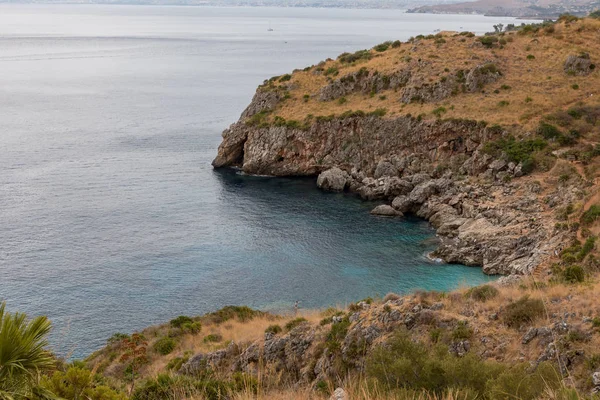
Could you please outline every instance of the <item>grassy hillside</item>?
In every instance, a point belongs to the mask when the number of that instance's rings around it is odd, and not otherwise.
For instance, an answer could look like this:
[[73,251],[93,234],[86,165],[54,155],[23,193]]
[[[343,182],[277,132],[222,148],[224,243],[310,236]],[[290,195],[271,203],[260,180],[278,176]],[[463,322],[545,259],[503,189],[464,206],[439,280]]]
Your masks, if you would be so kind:
[[[372,49],[328,60],[304,70],[296,70],[293,74],[271,78],[264,86],[264,90],[283,89],[286,100],[279,105],[269,118],[281,117],[287,120],[303,121],[307,116],[340,115],[349,110],[369,112],[385,108],[387,117],[409,114],[427,119],[439,117],[481,120],[506,126],[518,125],[526,129],[534,129],[539,121],[551,114],[583,104],[600,107],[600,72],[594,68],[591,74],[585,76],[565,72],[564,65],[569,55],[588,53],[598,62],[600,58],[600,42],[599,38],[600,20],[587,18],[531,27],[480,37],[467,33],[443,32],[425,37],[419,36],[404,43],[392,42],[381,44]],[[349,94],[329,101],[319,101],[319,91],[332,82],[359,71],[389,76],[398,71],[412,71],[409,86],[417,87],[432,86],[481,64],[494,65],[501,74],[501,78],[473,93],[465,93],[460,82],[449,97],[439,101],[425,102],[416,98],[408,103],[400,101],[403,88],[371,90]]]

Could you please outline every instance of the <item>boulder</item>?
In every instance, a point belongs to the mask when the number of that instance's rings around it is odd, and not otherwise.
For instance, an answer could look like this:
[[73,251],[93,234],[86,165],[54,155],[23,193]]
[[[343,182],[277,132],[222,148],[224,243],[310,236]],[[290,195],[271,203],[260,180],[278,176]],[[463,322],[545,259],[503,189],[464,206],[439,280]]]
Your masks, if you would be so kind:
[[399,172],[397,168],[390,162],[389,161],[381,160],[377,165],[377,166],[374,173],[374,178],[376,179],[380,178],[384,176],[388,176],[393,177],[397,176]]
[[566,60],[563,67],[564,71],[569,74],[579,75],[581,76],[590,74],[594,70],[595,66],[591,61],[589,53],[582,53],[578,55],[569,55]]
[[317,186],[322,189],[332,191],[343,191],[349,183],[350,177],[346,172],[336,167],[334,167],[321,173],[318,177],[317,182]]
[[418,204],[422,204],[431,196],[437,193],[439,188],[436,181],[431,180],[422,183],[416,186],[411,192],[408,196],[408,199],[413,203]]
[[388,205],[379,205],[369,212],[374,215],[385,216],[391,217],[402,216],[402,212],[395,210],[392,206]]
[[395,197],[392,203],[392,207],[396,210],[403,213],[408,212],[411,208],[413,204],[406,195],[402,195]]

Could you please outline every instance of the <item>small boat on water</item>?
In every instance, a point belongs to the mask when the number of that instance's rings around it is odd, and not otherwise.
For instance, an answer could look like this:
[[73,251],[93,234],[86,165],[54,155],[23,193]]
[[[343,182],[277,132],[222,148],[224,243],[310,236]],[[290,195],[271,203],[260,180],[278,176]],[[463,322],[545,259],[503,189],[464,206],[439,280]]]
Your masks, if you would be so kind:
[[270,31],[274,31],[271,27],[271,25],[269,21],[269,26],[267,30],[267,31],[272,32]]

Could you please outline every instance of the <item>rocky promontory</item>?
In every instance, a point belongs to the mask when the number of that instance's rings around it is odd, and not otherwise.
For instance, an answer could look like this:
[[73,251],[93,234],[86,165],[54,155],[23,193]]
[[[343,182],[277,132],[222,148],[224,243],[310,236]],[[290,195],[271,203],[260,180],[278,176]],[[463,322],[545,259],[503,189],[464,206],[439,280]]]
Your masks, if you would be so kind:
[[[411,213],[430,221],[442,242],[432,256],[451,262],[482,267],[485,274],[530,274],[552,263],[561,250],[578,237],[579,223],[572,220],[574,208],[584,213],[585,201],[597,189],[584,164],[593,163],[593,147],[598,134],[597,122],[600,106],[590,83],[599,81],[594,62],[600,57],[598,43],[586,42],[588,29],[597,29],[600,21],[582,20],[524,29],[477,38],[468,33],[449,33],[413,39],[407,43],[386,42],[370,50],[363,50],[264,82],[239,120],[225,131],[213,166],[238,168],[246,173],[277,176],[318,176],[317,185],[325,190],[354,192],[366,200],[384,202],[387,206],[374,208],[374,215],[395,216]],[[585,51],[575,55],[562,40],[562,34],[578,30]],[[506,49],[519,49],[524,43],[531,52],[531,46],[552,48],[542,55],[519,55]],[[585,96],[574,93],[580,87],[570,83],[576,77],[587,80]],[[526,79],[534,80],[542,75],[553,75],[534,86]],[[514,122],[516,113],[529,110],[518,123]],[[591,157],[582,162],[586,150]]]

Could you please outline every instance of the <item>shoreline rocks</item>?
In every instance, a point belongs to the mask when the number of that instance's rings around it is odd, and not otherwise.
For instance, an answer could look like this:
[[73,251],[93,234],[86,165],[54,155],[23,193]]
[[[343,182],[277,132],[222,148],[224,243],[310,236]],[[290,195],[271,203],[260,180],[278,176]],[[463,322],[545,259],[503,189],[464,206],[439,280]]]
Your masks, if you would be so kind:
[[[488,128],[485,123],[465,120],[422,120],[407,116],[386,119],[370,115],[315,119],[309,127],[267,126],[249,126],[243,118],[226,130],[213,165],[217,167],[237,166],[245,173],[278,176],[317,176],[317,186],[323,190],[339,192],[346,191],[358,194],[362,199],[387,202],[371,211],[375,215],[394,217],[410,213],[430,221],[442,243],[431,255],[447,262],[481,267],[485,274],[524,275],[532,273],[569,240],[573,233],[555,228],[555,220],[547,209],[561,207],[578,200],[575,189],[569,191],[556,186],[551,193],[544,193],[539,184],[523,177],[522,165],[484,153],[484,143],[502,137],[506,133],[497,127]],[[272,107],[276,97],[256,94],[257,105],[249,105],[248,114]]]

